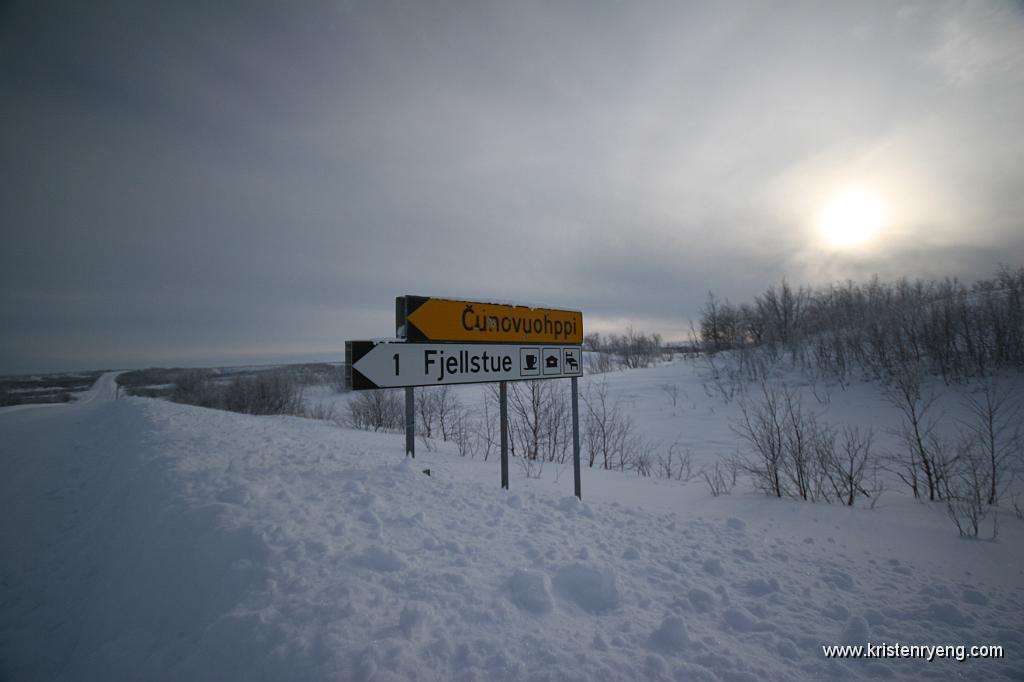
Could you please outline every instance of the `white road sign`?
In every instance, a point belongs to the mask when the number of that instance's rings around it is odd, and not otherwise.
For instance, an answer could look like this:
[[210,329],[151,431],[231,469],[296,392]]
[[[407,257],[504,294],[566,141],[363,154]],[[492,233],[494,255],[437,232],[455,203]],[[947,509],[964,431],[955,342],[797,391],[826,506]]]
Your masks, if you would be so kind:
[[354,390],[433,385],[564,378],[582,375],[582,355],[580,346],[538,346],[499,344],[466,344],[351,341],[346,343],[347,385]]

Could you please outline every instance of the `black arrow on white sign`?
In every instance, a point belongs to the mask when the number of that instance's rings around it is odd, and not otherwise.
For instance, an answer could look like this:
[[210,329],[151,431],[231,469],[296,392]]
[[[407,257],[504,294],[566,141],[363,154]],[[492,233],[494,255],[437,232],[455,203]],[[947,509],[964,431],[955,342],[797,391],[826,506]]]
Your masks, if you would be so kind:
[[[550,379],[580,376],[582,372],[580,365],[565,366],[559,361],[557,371],[552,368],[538,373],[536,363],[529,360],[536,348],[505,344],[465,344],[351,341],[346,343],[346,384],[353,390],[520,380],[527,379]],[[567,348],[579,358],[579,345],[546,349],[559,352]]]

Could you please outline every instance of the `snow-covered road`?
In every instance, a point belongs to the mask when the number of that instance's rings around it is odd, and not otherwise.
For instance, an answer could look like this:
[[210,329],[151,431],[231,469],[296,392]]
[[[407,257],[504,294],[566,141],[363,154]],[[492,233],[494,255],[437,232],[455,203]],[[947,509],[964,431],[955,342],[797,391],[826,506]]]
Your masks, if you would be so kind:
[[119,371],[113,371],[102,374],[87,391],[75,395],[74,400],[69,402],[47,403],[29,403],[0,407],[0,416],[9,413],[27,411],[42,408],[60,408],[65,409],[90,403],[99,402],[106,400],[115,400],[118,394],[116,379],[122,373]]

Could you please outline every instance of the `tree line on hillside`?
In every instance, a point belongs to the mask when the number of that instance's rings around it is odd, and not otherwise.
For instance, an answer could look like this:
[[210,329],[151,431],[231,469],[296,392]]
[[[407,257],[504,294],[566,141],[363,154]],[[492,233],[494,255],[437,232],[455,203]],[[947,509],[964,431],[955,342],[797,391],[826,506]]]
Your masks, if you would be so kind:
[[656,333],[648,334],[642,331],[637,331],[630,327],[624,334],[609,334],[591,333],[584,336],[584,349],[590,352],[587,358],[587,368],[589,373],[603,373],[622,368],[631,369],[649,367],[662,357],[662,337]]
[[[1002,267],[992,277],[967,285],[956,280],[883,282],[876,277],[865,284],[850,282],[815,288],[774,285],[748,303],[737,305],[709,294],[701,313],[700,336],[715,387],[727,401],[737,395],[743,416],[732,425],[748,449],[727,462],[734,470],[747,474],[757,488],[773,496],[850,503],[858,497],[877,498],[886,470],[917,498],[942,503],[961,535],[976,537],[983,522],[991,513],[993,537],[997,531],[995,510],[1009,493],[1016,515],[1024,517],[1019,490],[1013,493],[1013,481],[1024,481],[1024,402],[1012,382],[999,381],[1001,372],[1024,369],[1024,270]],[[898,446],[883,453],[873,451],[874,432],[824,424],[803,404],[801,393],[772,378],[771,368],[786,360],[796,368],[844,382],[856,371],[882,384],[883,398],[899,413],[899,425],[892,432]],[[945,421],[937,405],[941,396],[932,377],[941,377],[944,386],[954,385],[966,418]]]
[[919,363],[951,384],[970,377],[983,377],[1004,368],[1024,368],[1024,268],[1001,266],[994,276],[968,285],[954,278],[934,281],[899,279],[888,283],[876,277],[864,284],[850,281],[819,287],[794,287],[785,281],[771,286],[748,303],[735,304],[709,293],[700,315],[700,337],[704,351],[713,353],[725,350],[755,348],[777,355],[788,355],[796,364],[845,378],[858,368],[871,377],[884,380],[908,362]]

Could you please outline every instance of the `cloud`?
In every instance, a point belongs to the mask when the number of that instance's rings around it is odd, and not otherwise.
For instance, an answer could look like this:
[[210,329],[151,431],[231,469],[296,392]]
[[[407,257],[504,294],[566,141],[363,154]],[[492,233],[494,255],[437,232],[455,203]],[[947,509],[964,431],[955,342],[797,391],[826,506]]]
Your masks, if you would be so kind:
[[[680,330],[710,290],[740,301],[782,277],[811,282],[881,273],[986,276],[1000,260],[1022,261],[1019,122],[1024,116],[1019,7],[923,3],[906,11],[880,2],[772,7],[759,3],[612,4],[578,7],[515,3],[169,3],[100,3],[91,7],[27,1],[8,3],[0,15],[0,95],[10,104],[0,136],[0,210],[5,248],[0,250],[1,371],[203,358],[271,356],[337,346],[344,339],[389,334],[393,296],[408,293],[503,297],[578,307],[603,325],[635,320],[652,331]],[[837,254],[816,249],[813,217],[823,196],[843,182],[875,183],[898,218],[872,252]]]

